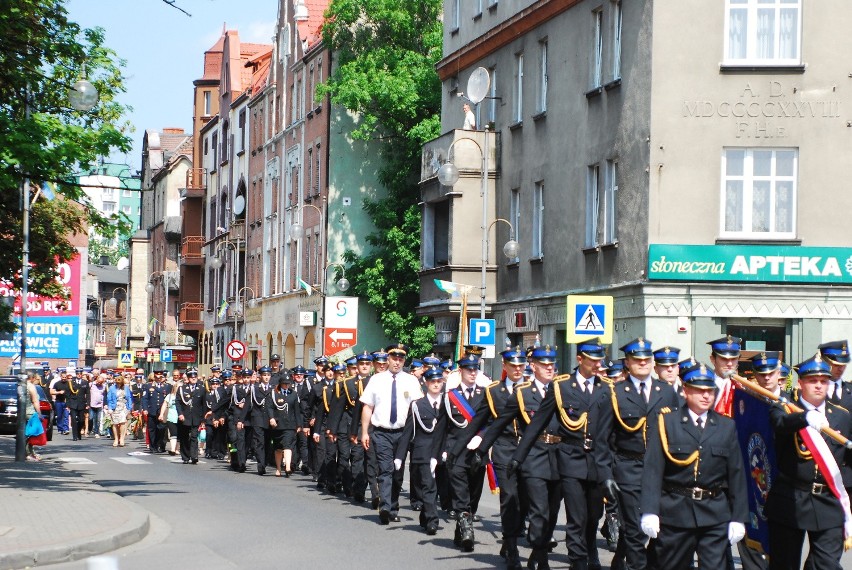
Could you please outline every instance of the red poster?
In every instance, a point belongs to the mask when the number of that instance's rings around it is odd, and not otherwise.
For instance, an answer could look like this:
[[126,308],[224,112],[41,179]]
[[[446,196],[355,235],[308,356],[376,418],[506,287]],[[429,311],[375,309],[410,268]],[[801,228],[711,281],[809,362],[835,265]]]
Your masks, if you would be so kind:
[[[58,265],[58,280],[70,295],[68,299],[53,299],[36,295],[32,292],[28,292],[28,317],[80,316],[80,306],[77,304],[86,301],[80,297],[81,285],[81,258],[78,252],[72,260]],[[20,315],[21,310],[20,299],[20,292],[11,288],[9,283],[0,281],[0,297],[7,297],[12,296],[16,297],[15,308],[15,315]],[[30,271],[37,271],[38,267],[32,267]]]

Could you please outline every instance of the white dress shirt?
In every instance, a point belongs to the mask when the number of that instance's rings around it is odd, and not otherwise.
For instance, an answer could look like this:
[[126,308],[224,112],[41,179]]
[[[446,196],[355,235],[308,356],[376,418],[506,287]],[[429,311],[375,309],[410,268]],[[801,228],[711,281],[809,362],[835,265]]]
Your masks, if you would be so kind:
[[383,372],[373,375],[359,400],[373,408],[371,422],[373,426],[388,429],[398,429],[404,427],[411,402],[424,396],[419,382],[416,377],[408,373],[401,371],[396,374],[396,397],[397,421],[392,425],[390,421],[391,401],[393,374],[388,370]]

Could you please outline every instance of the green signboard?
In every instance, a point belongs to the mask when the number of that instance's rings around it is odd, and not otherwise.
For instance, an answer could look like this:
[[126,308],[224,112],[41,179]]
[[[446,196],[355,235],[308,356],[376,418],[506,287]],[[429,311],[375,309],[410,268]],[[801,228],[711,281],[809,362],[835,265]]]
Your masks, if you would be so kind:
[[693,245],[651,244],[649,248],[648,280],[689,281],[767,282],[852,284],[852,248],[836,247],[816,247],[753,245]]

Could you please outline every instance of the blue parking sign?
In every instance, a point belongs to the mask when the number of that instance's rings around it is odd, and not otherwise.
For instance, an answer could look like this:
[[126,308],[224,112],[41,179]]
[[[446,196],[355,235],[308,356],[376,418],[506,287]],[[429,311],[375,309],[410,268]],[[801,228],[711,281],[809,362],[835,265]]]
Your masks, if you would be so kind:
[[496,319],[470,319],[469,338],[470,344],[485,346],[494,346],[496,343]]

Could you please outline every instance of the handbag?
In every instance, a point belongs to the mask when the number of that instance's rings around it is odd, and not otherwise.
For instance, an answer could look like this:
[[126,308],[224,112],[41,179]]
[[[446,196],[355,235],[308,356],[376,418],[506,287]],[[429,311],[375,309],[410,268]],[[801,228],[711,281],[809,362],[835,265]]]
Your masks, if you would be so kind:
[[46,432],[41,432],[43,433],[37,436],[32,436],[28,437],[28,441],[29,445],[34,446],[47,446],[47,441]]
[[35,413],[31,415],[26,425],[25,432],[25,436],[29,438],[30,437],[43,435],[45,430],[40,417],[39,413]]

